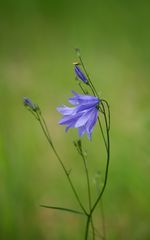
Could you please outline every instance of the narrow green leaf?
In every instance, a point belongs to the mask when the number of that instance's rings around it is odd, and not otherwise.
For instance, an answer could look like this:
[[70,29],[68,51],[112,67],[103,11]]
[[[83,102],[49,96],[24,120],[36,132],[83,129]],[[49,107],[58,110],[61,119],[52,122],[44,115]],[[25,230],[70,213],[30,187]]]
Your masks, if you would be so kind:
[[70,212],[78,214],[84,215],[84,213],[76,210],[65,208],[61,207],[57,207],[44,205],[40,205],[41,207],[53,209],[58,210]]

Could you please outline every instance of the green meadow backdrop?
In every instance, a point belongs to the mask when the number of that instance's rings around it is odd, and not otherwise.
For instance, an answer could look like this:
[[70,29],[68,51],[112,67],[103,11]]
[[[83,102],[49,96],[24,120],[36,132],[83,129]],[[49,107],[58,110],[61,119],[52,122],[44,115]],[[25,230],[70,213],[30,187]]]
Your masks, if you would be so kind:
[[[150,93],[150,6],[150,1],[100,1],[78,1],[65,0],[59,1],[49,0],[1,0],[0,5],[0,239],[23,240],[41,239],[82,240],[84,234],[85,220],[82,216],[41,208],[40,204],[54,205],[79,209],[63,172],[53,153],[49,147],[37,122],[33,117],[24,107],[22,103],[23,96],[27,96],[40,105],[59,153],[68,169],[72,169],[71,176],[81,195],[83,202],[87,200],[86,186],[82,163],[71,141],[78,138],[76,130],[71,130],[66,134],[63,126],[57,125],[61,115],[56,111],[56,107],[63,103],[67,104],[67,98],[71,96],[71,90],[80,91],[75,80],[72,63],[77,60],[74,48],[80,48],[84,62],[93,81],[100,95],[109,101],[111,109],[111,161],[107,188],[103,198],[103,204],[105,213],[107,240],[150,240],[150,158]],[[103,144],[97,126],[93,133],[93,138],[90,143],[86,137],[83,137],[84,146],[88,153],[88,165],[90,169],[91,181],[94,189],[94,176],[99,169],[102,184],[105,164]],[[96,227],[101,233],[102,223],[99,207],[95,216]],[[93,189],[93,200],[95,195]]]

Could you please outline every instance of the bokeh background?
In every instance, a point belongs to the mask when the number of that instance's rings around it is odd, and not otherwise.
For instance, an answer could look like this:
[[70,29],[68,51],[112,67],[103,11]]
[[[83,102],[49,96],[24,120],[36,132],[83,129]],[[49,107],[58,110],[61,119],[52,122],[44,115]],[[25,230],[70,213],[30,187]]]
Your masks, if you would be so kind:
[[[38,205],[43,204],[75,208],[79,209],[62,170],[48,145],[38,124],[29,112],[23,107],[22,100],[23,96],[27,96],[40,105],[57,148],[67,167],[72,170],[72,178],[80,193],[82,200],[86,203],[87,198],[85,181],[82,163],[72,144],[73,139],[77,139],[77,131],[71,130],[67,135],[64,131],[64,127],[57,125],[61,115],[56,112],[56,107],[62,103],[67,103],[67,98],[71,96],[70,90],[79,91],[74,75],[72,62],[77,60],[74,50],[77,46],[81,50],[84,62],[97,89],[103,98],[109,101],[111,108],[111,160],[108,184],[103,200],[106,223],[107,240],[127,239],[146,240],[150,239],[150,163],[149,159],[150,151],[149,145],[150,139],[150,115],[149,110],[150,96],[149,92],[150,86],[150,28],[150,1],[94,1],[88,1],[20,0],[1,0],[0,6],[0,126],[0,239],[4,240],[9,239],[21,240],[40,239],[70,239],[74,240],[83,239],[85,223],[84,217],[42,208]],[[88,162],[90,170],[92,186],[94,188],[93,179],[97,170],[100,170],[102,182],[105,163],[103,146],[99,136],[98,128],[96,127],[93,134],[93,139],[91,143],[84,137],[84,146],[88,153]],[[98,207],[95,219],[98,231],[101,232],[102,224],[100,211]]]

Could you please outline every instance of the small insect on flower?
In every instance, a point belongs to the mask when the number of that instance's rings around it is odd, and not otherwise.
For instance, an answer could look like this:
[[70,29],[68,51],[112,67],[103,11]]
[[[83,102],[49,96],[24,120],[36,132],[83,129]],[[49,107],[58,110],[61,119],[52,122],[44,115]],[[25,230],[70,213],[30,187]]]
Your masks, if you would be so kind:
[[77,78],[81,80],[85,83],[87,84],[88,83],[88,79],[87,78],[81,70],[78,65],[80,65],[78,63],[76,64],[74,64],[74,70]]
[[68,107],[64,105],[59,107],[57,107],[57,111],[64,115],[62,119],[59,122],[60,125],[67,125],[66,130],[67,132],[69,128],[78,128],[79,137],[80,136],[82,136],[85,132],[90,140],[91,140],[91,136],[92,132],[97,120],[98,116],[99,109],[100,99],[94,96],[79,94],[73,91],[71,92],[75,95],[73,97],[69,98],[69,103],[70,103],[76,107]]

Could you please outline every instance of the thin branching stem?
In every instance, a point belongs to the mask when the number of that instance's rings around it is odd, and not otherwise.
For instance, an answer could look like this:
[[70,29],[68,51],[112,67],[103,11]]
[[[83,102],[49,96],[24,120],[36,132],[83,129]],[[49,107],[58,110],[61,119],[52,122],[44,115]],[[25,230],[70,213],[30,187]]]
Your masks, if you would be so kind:
[[92,217],[92,214],[94,211],[97,205],[101,199],[104,192],[107,184],[108,174],[109,165],[110,155],[110,143],[109,134],[109,130],[107,120],[107,118],[104,105],[102,104],[104,112],[104,116],[106,128],[107,138],[107,147],[108,145],[107,154],[107,159],[105,173],[105,177],[103,186],[101,191],[93,206],[91,210],[91,214],[90,214]]
[[107,123],[107,119],[105,109],[103,104],[104,116],[106,126],[107,138],[107,147],[108,145],[107,152],[107,159],[105,173],[105,177],[103,186],[101,191],[94,204],[93,205],[93,206],[89,215],[87,218],[87,223],[86,225],[85,238],[86,236],[85,240],[89,239],[88,238],[88,232],[90,220],[95,209],[97,205],[101,199],[104,192],[107,184],[108,172],[109,167],[110,153],[110,144],[109,135],[109,131]]
[[[98,116],[98,121],[99,125],[102,135],[106,150],[107,155],[105,172],[104,183],[102,189],[97,198],[91,209],[90,213],[87,217],[87,219],[85,231],[85,240],[87,240],[88,239],[89,225],[94,211],[98,204],[101,199],[106,187],[107,183],[108,173],[110,157],[110,140],[109,136],[110,124],[110,111],[108,102],[105,100],[101,100],[100,109],[104,117],[105,126],[106,130],[106,138],[105,136],[100,119]],[[100,99],[98,94],[87,72],[81,57],[79,53],[79,57],[78,55],[81,64],[88,79],[88,84],[87,84],[90,88],[94,96],[96,96]],[[104,104],[106,104],[107,108],[107,114],[106,112]],[[104,231],[104,239],[106,240],[106,236]],[[103,221],[103,226],[105,225]],[[104,221],[104,218],[101,219]]]
[[[87,184],[88,195],[89,207],[89,212],[91,212],[92,205],[91,196],[91,191],[90,182],[89,173],[86,160],[85,156],[82,149],[82,146],[80,146],[80,151],[79,151],[81,156],[83,160],[85,172]],[[93,219],[91,215],[91,219],[90,222],[91,220],[91,224],[92,232],[93,240],[95,240],[95,233]]]
[[110,153],[110,143],[109,134],[109,130],[108,126],[106,113],[105,110],[104,105],[102,104],[104,112],[104,116],[106,128],[107,138],[107,147],[108,145],[107,152],[107,160],[105,174],[104,184],[102,189],[95,203],[92,208],[92,212],[93,212],[98,203],[102,196],[105,189],[107,183],[108,171],[109,167]]
[[73,184],[68,171],[67,172],[66,168],[63,163],[59,155],[56,150],[50,137],[50,135],[47,127],[44,126],[46,125],[45,120],[43,125],[43,116],[41,119],[41,112],[40,115],[37,111],[37,117],[41,127],[46,138],[52,149],[60,164],[61,165],[68,180],[74,194],[79,204],[85,215],[89,215],[88,214],[86,210],[81,202],[81,201]]
[[92,82],[86,69],[82,59],[80,55],[79,58],[79,59],[82,66],[86,75],[88,80],[88,84],[86,85],[91,85],[91,89],[92,91],[94,96],[96,96],[97,95],[98,97],[98,94]]

